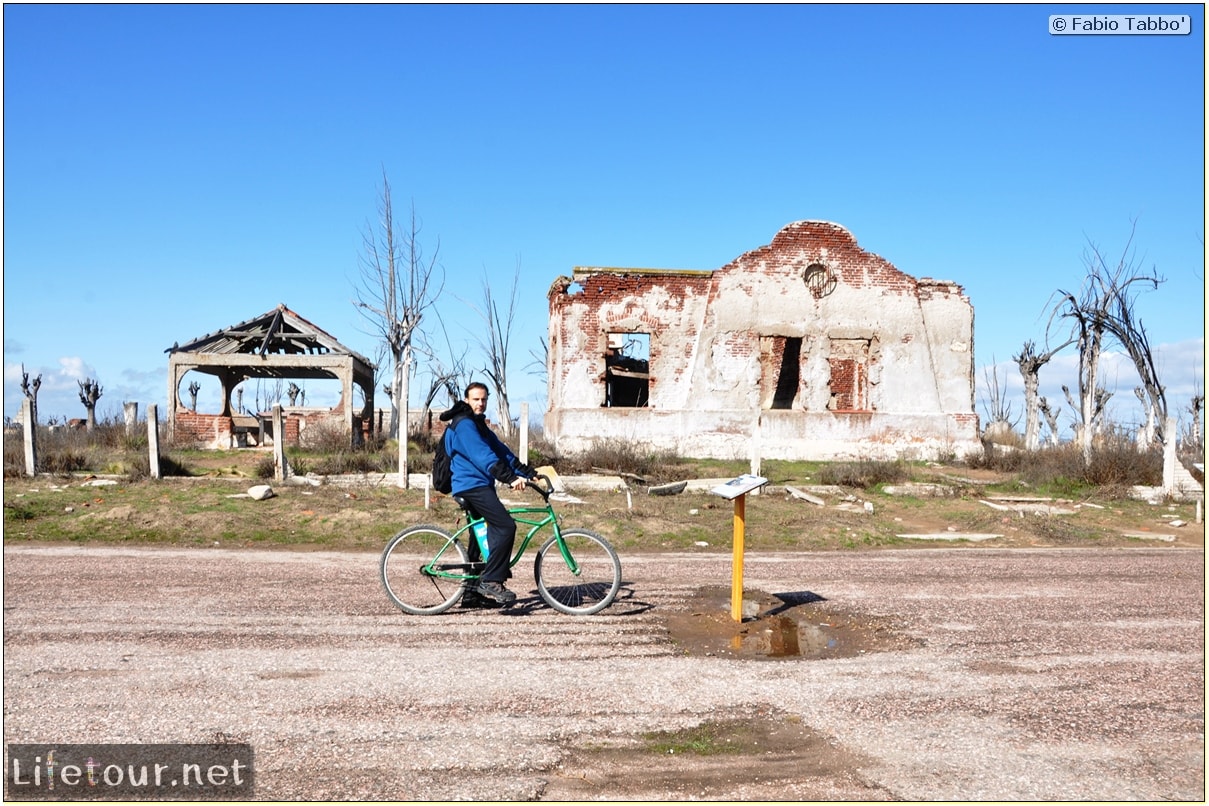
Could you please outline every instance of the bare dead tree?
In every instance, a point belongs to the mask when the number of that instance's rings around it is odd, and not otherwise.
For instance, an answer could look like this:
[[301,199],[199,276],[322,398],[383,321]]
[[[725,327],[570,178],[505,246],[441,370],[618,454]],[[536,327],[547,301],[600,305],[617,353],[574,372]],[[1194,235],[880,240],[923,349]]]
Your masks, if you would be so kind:
[[201,387],[199,382],[195,380],[191,382],[188,388],[188,392],[190,397],[190,402],[189,409],[195,413],[197,410],[197,398]]
[[423,334],[419,349],[423,351],[429,383],[423,404],[422,421],[427,424],[430,419],[430,413],[442,390],[446,393],[448,404],[452,405],[463,397],[462,391],[469,381],[466,365],[467,355],[465,349],[455,349],[444,320],[439,310],[434,309],[435,319],[442,343],[438,344],[427,333]]
[[428,389],[426,393],[422,411],[423,421],[428,425],[430,413],[440,393],[444,391],[448,400],[456,401],[462,397],[459,391],[459,384],[460,372],[451,370],[447,371],[434,368]]
[[[389,382],[381,385],[381,390],[385,395],[390,404],[390,410],[391,418],[393,419],[395,411],[394,402],[394,390]],[[379,422],[377,430],[381,436],[382,433],[381,424]],[[387,432],[389,435],[390,425],[388,422],[387,427]]]
[[1149,284],[1155,289],[1163,280],[1155,275],[1141,273],[1133,257],[1132,246],[1136,225],[1135,221],[1121,257],[1112,267],[1092,243],[1083,256],[1087,274],[1078,293],[1059,289],[1055,294],[1047,331],[1054,326],[1056,320],[1064,320],[1071,325],[1071,339],[1077,346],[1079,357],[1078,404],[1072,397],[1068,387],[1062,387],[1068,401],[1079,415],[1077,431],[1084,463],[1090,463],[1092,442],[1110,394],[1100,387],[1098,372],[1102,351],[1115,341],[1129,353],[1137,368],[1157,418],[1166,419],[1166,403],[1162,388],[1158,381],[1151,350],[1140,322],[1133,316],[1133,304],[1138,284]]
[[1031,451],[1038,449],[1040,443],[1039,402],[1039,371],[1051,358],[1073,342],[1067,341],[1058,347],[1041,354],[1037,352],[1035,343],[1030,340],[1025,342],[1022,351],[1013,357],[1019,367],[1023,382],[1024,398],[1025,431],[1024,436],[1026,449]]
[[990,369],[984,368],[984,381],[986,385],[988,394],[984,409],[988,418],[988,424],[986,430],[989,435],[1012,430],[1018,420],[1006,398],[1006,388],[1001,387],[998,375],[998,369],[993,359]]
[[1134,387],[1133,391],[1142,407],[1145,418],[1144,422],[1137,434],[1136,441],[1139,450],[1144,450],[1153,444],[1156,432],[1155,411],[1149,403],[1146,393],[1142,387]]
[[296,406],[299,395],[302,390],[295,381],[290,383],[286,390],[286,394],[289,401],[289,406]]
[[[1114,394],[1099,386],[1090,397],[1087,421],[1076,421],[1076,435],[1080,440],[1080,444],[1085,463],[1089,463],[1092,437],[1098,431],[1101,426],[1107,403]],[[1082,398],[1077,403],[1068,385],[1061,385],[1067,403],[1076,411],[1080,411],[1082,406]],[[1086,432],[1089,436],[1085,445],[1082,435]],[[1089,423],[1085,428],[1084,422]]]
[[1193,396],[1190,408],[1192,417],[1191,430],[1195,441],[1194,444],[1199,447],[1203,448],[1204,444],[1204,432],[1201,418],[1204,408],[1204,404],[1205,398],[1203,394]]
[[485,343],[480,338],[480,343],[487,357],[488,365],[484,370],[494,390],[501,434],[505,441],[513,437],[514,429],[510,411],[507,377],[507,360],[514,317],[520,276],[520,265],[518,260],[509,291],[506,306],[502,312],[492,292],[488,278],[483,278],[483,307],[479,312],[486,325],[487,339]]
[[462,398],[462,390],[466,378],[465,363],[465,354],[456,355],[450,350],[451,366],[446,366],[443,359],[435,355],[430,360],[428,365],[430,382],[423,404],[423,422],[428,423],[429,414],[443,390],[450,405]]
[[1204,407],[1204,392],[1198,392],[1192,396],[1188,409],[1190,416],[1190,421],[1181,439],[1181,450],[1185,453],[1203,454],[1204,442],[1204,433],[1202,427],[1202,415]]
[[22,381],[21,379],[21,388],[24,395],[31,403],[31,410],[33,414],[33,423],[27,425],[28,428],[37,424],[37,394],[42,382],[42,375],[39,373],[31,382],[27,371],[26,372],[22,363],[21,368]]
[[257,411],[268,411],[281,401],[283,390],[283,380],[279,378],[268,384],[262,379],[257,379],[256,386],[255,403]]
[[1104,407],[1097,406],[1096,402],[1105,392],[1099,385],[1099,366],[1104,338],[1102,317],[1097,314],[1096,307],[1099,303],[1093,292],[1085,288],[1080,296],[1064,291],[1059,291],[1064,309],[1059,315],[1056,308],[1054,313],[1072,322],[1073,339],[1077,346],[1079,362],[1078,371],[1078,401],[1073,397],[1068,386],[1061,386],[1066,399],[1078,416],[1076,423],[1076,437],[1079,442],[1085,466],[1090,463],[1092,442],[1097,423]]
[[532,360],[525,367],[531,374],[541,378],[548,383],[549,349],[546,335],[539,338],[539,349],[530,349],[529,354]]
[[1057,407],[1052,408],[1045,397],[1040,397],[1038,404],[1038,409],[1040,413],[1045,420],[1049,429],[1049,444],[1056,446],[1059,441],[1058,417],[1061,410]]
[[389,435],[397,440],[399,447],[399,486],[407,488],[407,430],[409,385],[415,340],[425,313],[433,304],[435,295],[429,291],[440,243],[430,259],[425,257],[420,241],[420,226],[412,204],[409,228],[396,233],[390,187],[384,170],[376,225],[368,226],[363,237],[364,252],[361,258],[361,285],[356,290],[355,306],[385,340],[395,364],[390,396],[392,413]]
[[[1131,261],[1127,266],[1123,258],[1114,272],[1108,290],[1111,300],[1105,327],[1130,357],[1142,383],[1143,393],[1137,394],[1145,409],[1148,426],[1146,447],[1156,441],[1163,443],[1168,438],[1165,432],[1168,410],[1164,387],[1160,382],[1154,351],[1151,347],[1144,326],[1135,311],[1135,301],[1138,290],[1156,290],[1165,280],[1152,271],[1144,275]],[[1103,259],[1095,252],[1099,266],[1104,267]]]
[[90,432],[94,430],[96,425],[95,410],[97,403],[103,393],[103,389],[99,383],[92,379],[77,382],[80,388],[79,397],[86,410],[86,430]]

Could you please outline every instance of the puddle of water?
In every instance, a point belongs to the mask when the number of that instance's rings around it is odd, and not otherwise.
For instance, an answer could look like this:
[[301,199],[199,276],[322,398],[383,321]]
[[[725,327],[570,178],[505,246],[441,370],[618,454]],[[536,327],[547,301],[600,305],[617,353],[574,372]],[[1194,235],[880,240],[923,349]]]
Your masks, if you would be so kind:
[[809,624],[802,624],[799,629],[800,645],[804,645],[804,653],[813,656],[821,656],[830,651],[836,650],[839,645],[838,639],[817,625]]
[[833,606],[823,611],[808,606],[823,599],[815,594],[777,594],[758,601],[759,615],[737,623],[730,617],[728,589],[703,589],[688,612],[669,614],[667,625],[672,638],[689,654],[727,656],[777,660],[814,660],[852,657],[869,652],[884,651],[917,645],[910,638],[902,634],[893,622],[856,613],[849,613]]
[[841,641],[836,635],[819,626],[807,623],[799,623],[789,616],[775,616],[749,624],[747,628],[730,637],[730,649],[745,654],[779,658],[796,657],[819,658],[837,656]]
[[778,616],[769,624],[770,638],[769,655],[775,657],[795,656],[800,654],[799,630],[796,622],[785,616]]

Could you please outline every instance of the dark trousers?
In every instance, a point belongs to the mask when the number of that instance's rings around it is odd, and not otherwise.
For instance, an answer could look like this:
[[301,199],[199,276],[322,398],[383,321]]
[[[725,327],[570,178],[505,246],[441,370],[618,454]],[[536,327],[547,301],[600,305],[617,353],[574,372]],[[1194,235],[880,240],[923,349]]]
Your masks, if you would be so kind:
[[[459,496],[472,506],[487,522],[488,559],[479,581],[503,582],[512,576],[509,564],[515,541],[516,523],[499,498],[493,486],[483,486],[460,492]],[[471,561],[479,561],[479,549],[472,533],[468,532],[469,538],[469,556]]]

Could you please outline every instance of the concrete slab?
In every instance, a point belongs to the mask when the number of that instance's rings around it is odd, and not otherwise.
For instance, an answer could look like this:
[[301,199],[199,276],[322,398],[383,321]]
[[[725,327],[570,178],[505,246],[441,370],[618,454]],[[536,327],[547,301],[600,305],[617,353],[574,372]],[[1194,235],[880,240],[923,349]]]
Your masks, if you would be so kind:
[[1146,532],[1123,532],[1122,535],[1128,538],[1152,540],[1157,540],[1165,542],[1174,542],[1177,537],[1173,534],[1169,534]]
[[932,540],[947,540],[951,541],[964,540],[978,542],[1002,537],[1003,534],[944,532],[942,533],[920,534],[898,534],[896,537],[907,539]]

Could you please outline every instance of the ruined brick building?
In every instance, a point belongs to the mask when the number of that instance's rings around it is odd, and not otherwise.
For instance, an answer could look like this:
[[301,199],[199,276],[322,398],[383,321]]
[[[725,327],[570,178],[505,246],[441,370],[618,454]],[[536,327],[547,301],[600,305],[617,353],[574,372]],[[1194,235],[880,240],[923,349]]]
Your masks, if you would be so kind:
[[655,270],[579,267],[549,289],[549,403],[544,430],[560,452],[576,452],[603,438],[619,438],[690,457],[736,459],[930,458],[980,449],[977,415],[974,411],[973,307],[957,283],[908,276],[880,257],[861,249],[850,232],[834,223],[803,221],[786,226],[767,244],[714,271]]

